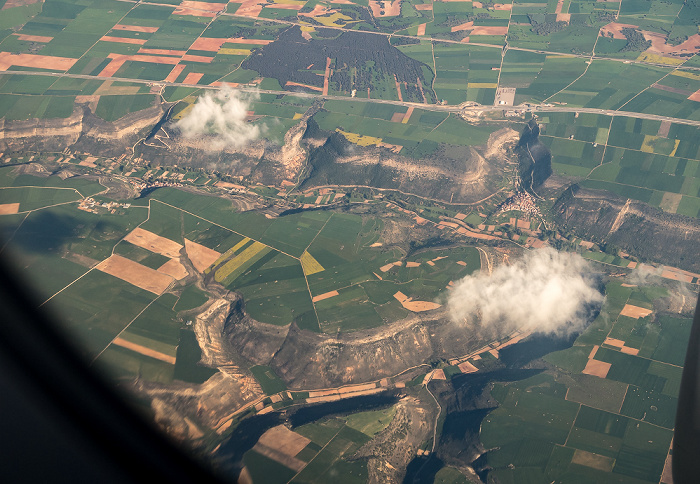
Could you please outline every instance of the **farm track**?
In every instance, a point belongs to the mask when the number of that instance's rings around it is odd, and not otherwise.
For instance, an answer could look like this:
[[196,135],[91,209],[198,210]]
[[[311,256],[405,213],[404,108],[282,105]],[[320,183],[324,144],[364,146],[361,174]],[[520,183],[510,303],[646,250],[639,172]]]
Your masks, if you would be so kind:
[[[419,108],[424,110],[467,114],[472,113],[495,112],[504,110],[504,106],[450,106],[378,99],[355,98],[299,92],[281,91],[239,87],[239,91],[280,95],[281,94],[306,98],[384,104],[408,107]],[[700,127],[700,121],[670,117],[652,114],[581,107],[533,105],[527,106],[508,106],[508,108],[533,112],[565,112],[586,113],[660,121],[664,121]],[[221,88],[217,86],[207,86],[192,84],[113,77],[96,76],[58,72],[20,71],[6,71],[0,71],[0,75],[25,75],[72,78],[78,79],[129,82],[134,83],[164,86],[185,87],[201,89],[216,90]]]

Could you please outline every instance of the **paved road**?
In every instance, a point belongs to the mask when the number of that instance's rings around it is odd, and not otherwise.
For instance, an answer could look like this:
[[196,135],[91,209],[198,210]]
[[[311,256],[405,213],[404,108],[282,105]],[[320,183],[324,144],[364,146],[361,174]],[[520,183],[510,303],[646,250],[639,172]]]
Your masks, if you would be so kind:
[[[456,106],[452,105],[426,104],[392,100],[357,98],[351,98],[344,96],[323,95],[314,93],[268,90],[249,87],[238,87],[240,91],[291,95],[306,98],[374,103],[419,108],[425,110],[468,114],[473,113],[502,111],[506,109],[513,109],[532,112],[575,112],[663,121],[695,126],[700,126],[700,121],[676,118],[652,114],[581,107],[544,105],[494,106],[470,105],[474,103]],[[98,76],[64,73],[60,72],[14,71],[0,71],[0,75],[32,75],[93,80],[129,82],[139,84],[164,86],[185,87],[198,89],[217,90],[219,87],[192,84],[113,77]]]

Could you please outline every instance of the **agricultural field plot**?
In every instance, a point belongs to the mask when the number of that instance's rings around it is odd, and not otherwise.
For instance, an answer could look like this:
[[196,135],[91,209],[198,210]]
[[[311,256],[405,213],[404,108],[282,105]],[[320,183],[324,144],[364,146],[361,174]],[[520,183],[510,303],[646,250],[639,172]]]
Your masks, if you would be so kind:
[[[399,253],[368,246],[376,243],[377,219],[363,220],[360,216],[312,212],[291,215],[271,221],[267,220],[267,227],[256,233],[250,230],[259,223],[231,223],[228,230],[177,208],[151,199],[151,217],[140,228],[178,243],[182,240],[198,243],[220,255],[203,271],[228,288],[241,292],[246,301],[246,309],[251,316],[263,322],[285,325],[293,320],[303,327],[318,330],[317,314],[323,331],[350,331],[366,327],[374,327],[410,314],[403,307],[418,307],[403,305],[394,295],[401,290],[415,302],[425,301],[428,306],[450,282],[470,273],[481,265],[476,250],[469,248],[424,253],[407,261],[406,267],[394,266],[400,257]],[[118,245],[117,251],[154,268],[162,259],[125,244]]]
[[65,328],[68,333],[75,336],[80,343],[80,350],[86,357],[93,358],[106,348],[119,333],[156,298],[153,294],[101,271],[93,270],[88,273],[51,299],[46,305],[51,312],[60,316],[59,325]]
[[[328,237],[338,229],[323,230],[308,251],[324,266],[325,270],[308,277],[309,286],[314,297],[322,329],[329,332],[338,329],[345,331],[381,325],[383,321],[391,321],[408,315],[410,311],[421,311],[440,306],[432,303],[445,289],[450,282],[470,273],[480,267],[478,252],[472,248],[427,252],[400,262],[395,251],[383,251],[379,248],[364,248],[356,240],[355,247],[350,247],[345,237]],[[342,221],[345,229],[356,229],[347,221]],[[366,221],[361,231],[357,228],[361,237],[369,225]],[[414,304],[406,304],[409,298]]]
[[565,103],[569,105],[605,109],[615,109],[692,119],[698,119],[698,109],[700,105],[692,96],[700,87],[700,80],[694,73],[683,71],[674,71],[669,68],[636,64],[627,64],[605,60],[594,60],[583,75],[570,85],[549,99],[550,102]]
[[166,294],[157,299],[140,314],[110,345],[96,360],[97,365],[101,365],[116,378],[131,378],[138,377],[163,383],[171,382],[174,374],[179,340],[180,327],[183,323],[177,320],[173,306],[178,298],[172,294]]
[[45,187],[5,187],[0,190],[0,204],[6,205],[11,204],[20,204],[15,207],[15,213],[20,212],[28,212],[54,206],[75,202],[83,198],[75,189],[64,189]]
[[487,105],[493,104],[496,90],[501,59],[500,53],[495,49],[479,47],[435,43],[434,48],[434,60],[435,78],[432,85],[439,99],[449,104],[459,104],[467,101],[471,101]]
[[284,383],[269,366],[262,365],[258,365],[250,368],[253,375],[267,395],[273,395],[282,391],[286,390],[287,386]]
[[[44,96],[9,94],[0,94],[0,117],[4,117],[8,121],[26,120],[34,118],[48,119],[63,118],[69,117],[73,112],[75,96]],[[0,76],[0,80],[9,78],[9,76]]]
[[132,210],[122,214],[100,216],[79,210],[73,203],[34,211],[27,215],[18,226],[12,227],[10,233],[4,233],[3,237],[13,242],[7,249],[18,266],[37,290],[37,298],[43,301],[70,283],[110,255],[113,248],[129,230],[145,219],[145,214]]
[[[395,414],[394,406],[379,410],[355,413],[349,416],[326,419],[303,425],[292,429],[295,435],[293,444],[291,437],[283,440],[288,443],[281,447],[279,438],[273,443],[263,436],[252,450],[245,455],[244,461],[252,477],[264,478],[266,482],[286,482],[294,476],[294,482],[325,482],[332,478],[345,483],[365,482],[367,478],[366,462],[349,459],[361,446],[389,425]],[[278,453],[272,453],[267,450],[272,445],[276,446]]]
[[[353,483],[365,482],[367,478],[366,462],[350,461],[347,458],[356,452],[371,437],[345,424],[340,418],[318,423],[307,424],[294,429],[295,433],[304,437],[310,442],[293,456],[285,452],[297,452],[297,447],[286,446],[279,449],[276,454],[267,452],[268,445],[261,445],[263,437],[256,446],[244,455],[244,462],[252,478],[274,483],[279,482],[286,482],[294,478],[296,482],[326,482],[333,475],[342,482]],[[295,466],[294,470],[287,466]],[[263,452],[271,456],[265,456]]]
[[700,210],[700,144],[690,135],[694,128],[676,123],[580,113],[541,113],[539,118],[542,128],[541,140],[552,152],[552,166],[558,173],[584,178],[583,186],[609,190],[622,196],[642,201],[668,212],[697,217]]
[[[497,384],[492,393],[501,405],[485,419],[482,428],[482,441],[486,447],[499,447],[488,454],[488,463],[499,478],[527,482],[538,482],[542,479],[561,480],[584,476],[597,482],[659,482],[672,438],[681,367],[661,361],[652,354],[670,355],[672,345],[682,365],[690,320],[660,317],[652,322],[642,316],[638,319],[617,315],[628,305],[651,305],[653,300],[667,294],[662,287],[623,287],[620,282],[610,282],[606,288],[607,298],[601,314],[578,338],[573,347],[547,355],[544,359],[562,370],[549,371],[516,383]],[[545,430],[532,424],[541,418],[549,418]],[[592,360],[607,364],[603,373],[598,373]],[[541,402],[546,402],[546,408],[553,414],[543,413]],[[535,459],[529,450],[535,447],[539,450]],[[659,334],[667,332],[663,346]],[[562,430],[557,434],[557,421]]]
[[[537,74],[534,80],[530,81],[528,85],[516,89],[515,100],[515,105],[525,102],[542,102],[565,88],[585,71],[586,67],[586,63],[585,59],[578,58],[571,56],[564,56],[549,55],[544,57],[543,65]],[[518,72],[516,84],[506,87],[518,87],[517,83],[522,82]],[[532,71],[528,72],[528,81]],[[530,70],[534,67],[530,66],[526,69]],[[534,63],[533,60],[528,63]]]
[[[340,130],[347,139],[358,144],[391,145],[400,153],[419,159],[434,152],[440,143],[464,146],[485,144],[490,134],[496,130],[497,126],[474,126],[466,123],[453,114],[431,112],[417,109],[374,107],[364,107],[357,103],[325,102],[323,110],[312,117],[322,129],[330,131]],[[393,112],[390,119],[385,119]]]

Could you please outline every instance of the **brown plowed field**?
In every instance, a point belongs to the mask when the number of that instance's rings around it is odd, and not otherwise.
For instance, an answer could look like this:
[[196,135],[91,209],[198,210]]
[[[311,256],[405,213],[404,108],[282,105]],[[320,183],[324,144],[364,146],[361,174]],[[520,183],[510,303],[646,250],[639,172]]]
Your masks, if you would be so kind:
[[130,350],[149,357],[163,361],[170,364],[175,364],[176,358],[157,351],[152,349],[126,340],[118,337],[111,342],[116,345]]
[[45,36],[31,35],[14,33],[13,35],[17,36],[19,40],[26,41],[30,41],[43,43],[47,43],[54,39],[52,38],[54,37]]
[[172,281],[171,277],[126,258],[114,254],[96,266],[97,269],[147,291],[160,295],[166,290]]
[[195,268],[200,272],[202,272],[210,266],[220,257],[220,253],[195,242],[185,239],[185,247],[187,255]]
[[171,259],[165,263],[156,270],[159,272],[168,275],[172,277],[177,280],[180,280],[186,277],[188,273],[185,267],[176,259]]
[[162,49],[142,48],[138,50],[138,54],[161,55],[181,56],[187,53],[184,51],[176,50]]
[[621,315],[637,319],[641,317],[645,317],[652,313],[653,311],[649,309],[639,307],[628,304],[626,304],[620,314]]
[[501,26],[475,26],[470,35],[506,35],[508,31],[508,26],[499,27]]
[[258,443],[269,447],[289,456],[295,456],[310,443],[310,439],[290,430],[283,425],[279,425],[268,430],[259,439]]
[[124,237],[124,240],[155,253],[163,255],[169,258],[178,258],[182,245],[169,239],[162,237],[138,227]]
[[18,213],[20,204],[18,203],[8,203],[4,204],[0,204],[0,215],[2,215],[13,214]]
[[176,64],[171,71],[165,79],[166,82],[175,82],[177,78],[182,72],[186,67],[186,65],[182,64]]
[[228,42],[228,38],[205,38],[201,37],[196,39],[189,49],[203,51],[218,52],[221,48],[224,43]]
[[0,52],[0,70],[7,70],[12,66],[37,68],[50,69],[60,71],[66,71],[74,65],[77,59],[71,58],[31,54],[15,54],[8,52]]
[[582,373],[603,378],[605,378],[610,370],[611,364],[606,362],[590,359],[587,364]]
[[183,83],[188,84],[197,84],[199,81],[203,76],[203,74],[201,73],[189,72],[183,81]]

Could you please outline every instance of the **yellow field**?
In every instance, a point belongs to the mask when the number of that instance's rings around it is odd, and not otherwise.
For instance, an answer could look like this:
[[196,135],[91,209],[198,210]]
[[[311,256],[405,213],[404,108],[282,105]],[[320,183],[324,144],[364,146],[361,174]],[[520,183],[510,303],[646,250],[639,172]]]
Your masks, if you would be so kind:
[[305,251],[300,258],[303,270],[305,275],[307,276],[324,271],[325,270],[318,261],[314,259],[312,255]]
[[261,243],[256,241],[221,267],[215,273],[215,279],[218,283],[224,281],[228,276],[261,251],[268,247]]
[[[320,17],[316,17],[313,19],[319,22],[326,26],[331,27],[341,27],[345,25],[358,22],[359,21],[353,21],[351,17],[338,12],[336,12],[329,16]],[[342,24],[335,24],[338,20],[342,20],[346,23]]]
[[302,118],[303,116],[303,114],[301,113],[295,113],[293,117],[293,120],[297,120]]
[[[299,29],[303,32],[315,32],[315,28],[311,25],[302,25]],[[301,22],[302,24],[306,24],[305,22]]]
[[496,88],[498,87],[497,83],[468,83],[468,88]]
[[365,146],[376,145],[382,142],[382,138],[367,136],[360,135],[360,134],[345,132],[339,129],[335,130],[346,137],[348,141],[349,141],[360,146]]
[[277,4],[288,5],[297,5],[301,6],[305,5],[306,1],[307,0],[273,0],[273,3]]
[[251,51],[251,49],[245,49],[227,48],[223,48],[218,51],[218,54],[233,55],[250,55]]
[[643,52],[636,60],[642,62],[670,65],[679,65],[683,63],[685,59],[679,59],[668,57],[664,57],[660,55]]
[[691,79],[696,80],[700,80],[700,74],[695,74],[690,72],[684,71],[674,70],[676,71],[671,72],[671,75],[688,78]]
[[[664,138],[660,138],[654,135],[645,135],[645,138],[640,149],[643,152],[652,153],[656,153],[654,150],[653,142],[658,139],[666,139]],[[672,151],[668,156],[675,156],[678,147],[681,140],[674,140],[674,147]],[[663,153],[658,153],[659,154],[665,154]]]
[[244,245],[250,241],[250,239],[246,237],[224,253],[213,263],[213,266],[216,266],[220,264],[228,258],[238,250]]

